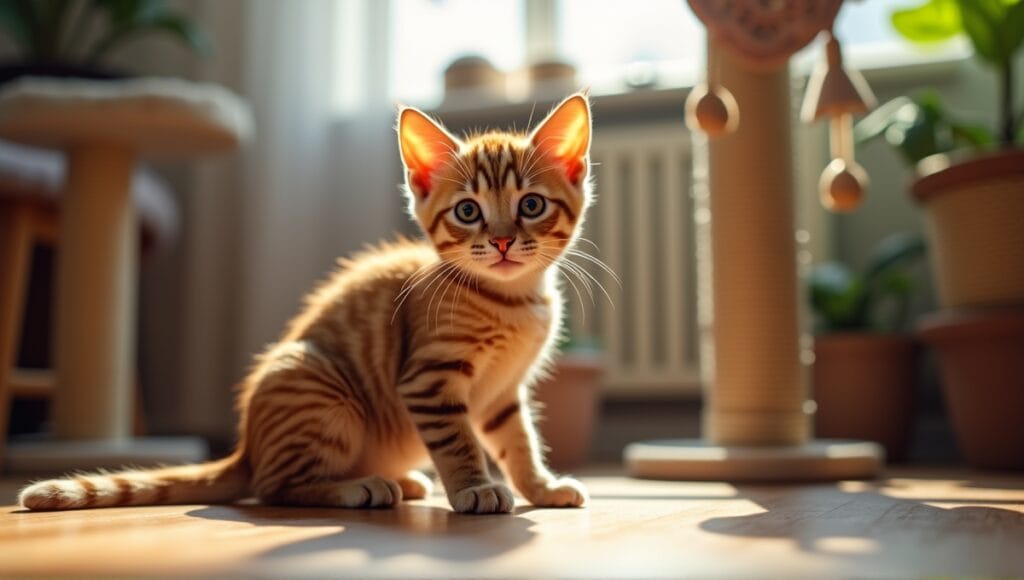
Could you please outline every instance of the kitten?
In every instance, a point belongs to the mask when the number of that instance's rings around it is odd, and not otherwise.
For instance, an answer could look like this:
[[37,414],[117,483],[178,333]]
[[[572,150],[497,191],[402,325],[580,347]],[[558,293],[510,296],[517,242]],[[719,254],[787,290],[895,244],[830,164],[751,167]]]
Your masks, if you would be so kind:
[[432,481],[415,469],[432,459],[454,511],[479,514],[511,512],[513,493],[489,475],[485,449],[514,486],[532,504],[542,506],[581,506],[587,499],[586,489],[576,480],[555,476],[546,466],[531,410],[531,385],[550,359],[561,321],[562,301],[554,280],[560,255],[575,241],[591,193],[587,177],[591,125],[589,105],[583,94],[567,98],[530,135],[491,132],[460,141],[417,109],[400,110],[398,132],[410,210],[427,236],[425,242],[400,241],[383,245],[341,263],[339,271],[307,297],[305,309],[291,321],[280,341],[261,354],[241,388],[240,444],[230,457],[207,464],[72,477],[36,483],[21,491],[21,505],[38,511],[112,506],[228,502],[254,496],[268,504],[343,507],[386,507],[430,493]]

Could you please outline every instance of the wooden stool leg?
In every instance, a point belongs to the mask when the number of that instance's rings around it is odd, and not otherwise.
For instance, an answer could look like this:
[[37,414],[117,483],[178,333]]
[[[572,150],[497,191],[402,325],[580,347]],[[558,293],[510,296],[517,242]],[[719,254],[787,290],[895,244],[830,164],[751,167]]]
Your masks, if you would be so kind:
[[2,466],[7,437],[11,398],[10,385],[11,373],[16,361],[29,273],[30,257],[32,246],[32,231],[33,207],[25,203],[0,204],[0,466]]

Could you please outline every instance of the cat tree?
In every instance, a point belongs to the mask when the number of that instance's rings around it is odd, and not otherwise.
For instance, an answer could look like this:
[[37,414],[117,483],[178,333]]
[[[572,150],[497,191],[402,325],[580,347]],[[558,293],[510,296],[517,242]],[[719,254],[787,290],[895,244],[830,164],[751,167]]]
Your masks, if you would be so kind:
[[[651,441],[631,444],[625,451],[626,467],[633,476],[685,480],[769,481],[862,478],[875,476],[883,461],[879,445],[857,441],[814,440],[811,435],[811,412],[799,350],[800,327],[794,216],[789,57],[832,25],[842,0],[780,0],[769,3],[755,1],[724,3],[711,0],[689,0],[691,7],[708,28],[708,83],[694,89],[687,103],[688,121],[709,136],[704,157],[695,159],[695,200],[698,213],[710,211],[711,224],[701,224],[704,252],[710,247],[710,261],[702,259],[700,318],[710,326],[713,343],[702,344],[702,365],[706,378],[702,439]],[[855,206],[866,186],[866,177],[853,160],[849,129],[852,114],[866,109],[871,99],[860,77],[843,68],[837,42],[830,36],[826,63],[812,76],[804,117],[812,121],[823,116],[832,118],[833,161],[823,172],[820,186],[823,203],[832,210],[847,210]]]
[[26,441],[11,445],[4,462],[10,471],[45,472],[139,464],[191,462],[205,458],[205,444],[195,438],[137,438],[132,436],[131,406],[135,353],[138,230],[130,190],[139,160],[152,157],[181,159],[236,149],[252,130],[248,106],[223,88],[172,79],[135,79],[107,81],[76,79],[24,78],[0,91],[0,137],[19,143],[64,151],[67,157],[65,194],[62,200],[56,291],[55,357],[57,378],[54,405],[55,438]]

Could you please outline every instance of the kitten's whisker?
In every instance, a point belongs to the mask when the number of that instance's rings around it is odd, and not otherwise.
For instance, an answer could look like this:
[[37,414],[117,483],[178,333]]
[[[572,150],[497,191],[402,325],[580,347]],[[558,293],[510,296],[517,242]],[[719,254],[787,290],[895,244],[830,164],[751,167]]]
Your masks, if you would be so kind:
[[458,280],[458,285],[452,305],[450,314],[449,327],[450,332],[454,332],[454,321],[457,308],[462,292],[465,288],[463,284],[465,284],[464,280],[468,279],[470,275],[468,270],[464,270]]
[[[578,297],[578,305],[581,316],[581,323],[585,324],[586,316],[585,305],[580,290],[568,275],[562,277],[571,285]],[[548,267],[557,262],[556,258],[541,252],[540,254],[542,258],[548,260],[544,267]]]
[[600,252],[600,249],[596,243],[589,239],[581,236],[578,236],[576,239],[579,241],[585,242],[591,245],[595,250],[595,251]]
[[[442,270],[438,267],[445,262],[439,262],[428,265],[431,269],[429,272],[425,272],[419,280],[407,287],[404,286],[396,298],[397,303],[393,311],[390,323],[393,325],[395,318],[403,305],[416,287],[426,280],[436,276]],[[406,284],[410,283],[407,280]]]
[[606,263],[592,255],[583,251],[569,249],[566,254],[584,259],[597,266],[605,272],[610,275],[620,288],[622,287],[622,280]]
[[396,306],[392,316],[391,323],[393,324],[395,317],[403,304],[415,289],[423,283],[429,281],[423,291],[424,294],[438,279],[443,277],[443,274],[455,267],[455,264],[451,262],[440,261],[429,265],[435,268],[433,271],[427,274],[408,288],[401,291],[401,300]]
[[[453,263],[454,267],[447,270],[444,277],[441,282],[435,289],[432,294],[427,307],[428,323],[430,318],[430,314],[433,308],[434,301],[437,297],[437,293],[443,288],[438,304],[437,310],[435,312],[435,322],[434,327],[436,331],[439,326],[439,315],[441,306],[447,293],[450,288],[454,278],[459,273],[459,263]],[[444,284],[447,280],[447,285]]]
[[409,292],[427,279],[432,274],[447,263],[442,260],[429,264],[418,269],[404,284],[396,300]]
[[592,284],[590,282],[583,274],[584,273],[578,265],[563,258],[558,262],[558,266],[572,272],[582,283],[593,305],[596,305]]
[[461,180],[446,176],[436,175],[435,174],[435,178],[453,183],[461,187],[465,187],[467,184],[467,180]]
[[452,317],[449,321],[452,328],[454,325],[454,308],[460,286],[458,282],[466,272],[465,265],[465,261],[461,261],[460,266],[455,272],[444,291],[438,304],[435,314],[435,328],[438,328],[440,323],[439,321],[440,313],[444,300],[447,296],[449,290],[454,284],[456,293],[452,303]]
[[433,270],[444,262],[435,262],[420,267],[404,282],[402,287],[394,299],[396,302],[402,299],[417,285],[424,279],[431,274]]
[[460,174],[465,179],[471,181],[472,179],[471,171],[460,156],[458,152],[454,150],[449,150],[447,154],[453,162],[452,165]]
[[[622,286],[622,280],[612,268],[606,263],[595,256],[585,251],[575,248],[569,247],[564,249],[564,254],[577,257],[584,259],[598,267],[609,275],[621,289]],[[559,242],[546,241],[541,243],[540,247],[545,248],[558,248]]]
[[591,279],[603,293],[611,306],[614,308],[614,303],[608,291],[594,275],[579,265],[574,263],[567,257],[564,258],[565,263],[571,263],[583,274]]
[[440,270],[438,274],[434,276],[432,280],[424,287],[421,290],[420,297],[424,296],[429,289],[437,283],[439,288],[450,273],[457,267],[457,263],[453,262],[447,262],[445,267]]

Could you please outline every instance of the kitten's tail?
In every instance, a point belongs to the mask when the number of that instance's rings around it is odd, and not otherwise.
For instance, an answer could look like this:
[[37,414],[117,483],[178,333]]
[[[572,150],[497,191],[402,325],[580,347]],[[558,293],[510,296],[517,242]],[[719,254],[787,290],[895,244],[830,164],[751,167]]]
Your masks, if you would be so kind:
[[242,453],[237,452],[224,459],[207,463],[152,469],[82,475],[38,482],[25,487],[18,496],[22,507],[32,510],[64,510],[121,506],[184,504],[198,503],[203,504],[227,503],[243,498],[248,491],[249,469]]

